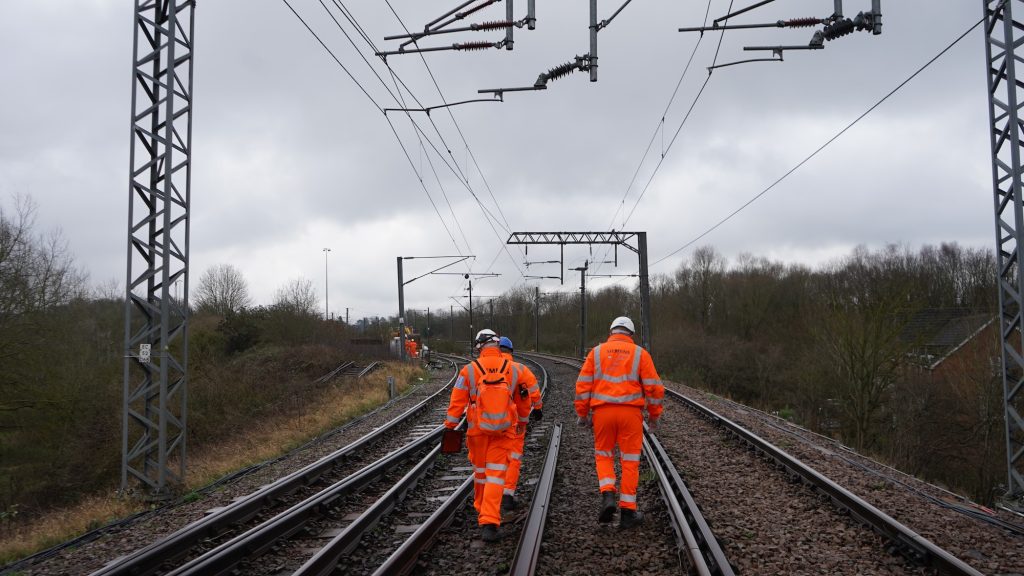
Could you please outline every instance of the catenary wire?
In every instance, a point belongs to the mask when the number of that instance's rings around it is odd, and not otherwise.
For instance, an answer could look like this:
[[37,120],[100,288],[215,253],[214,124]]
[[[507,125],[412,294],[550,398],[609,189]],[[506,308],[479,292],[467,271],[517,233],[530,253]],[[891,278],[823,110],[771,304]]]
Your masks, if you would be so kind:
[[[452,153],[450,148],[433,119],[428,114],[428,120],[446,150],[451,157],[455,167],[442,157],[446,165],[473,197],[484,213],[485,218],[497,220],[482,203],[472,189],[469,182]],[[321,4],[328,13],[335,24],[364,61],[368,65],[397,104],[402,103],[390,89],[372,66],[362,54],[351,37],[344,29],[340,23],[328,9],[324,3],[320,0]],[[408,86],[382,57],[383,64],[390,70],[392,75],[402,84],[406,91],[421,108],[425,107]],[[424,136],[438,155],[441,156],[441,152],[434,143],[425,133],[409,112],[405,112],[410,121],[418,132]],[[375,46],[365,37],[372,50]],[[357,22],[354,26],[362,28]],[[511,232],[507,228],[505,232]]]
[[[460,221],[455,214],[451,203],[435,167],[431,159],[429,154],[425,154],[429,166],[433,174],[444,199],[463,240],[467,247],[468,253],[472,254],[472,249]],[[420,143],[421,151],[424,149],[422,139],[418,132],[417,137]],[[467,271],[471,271],[471,264],[466,262]],[[401,97],[401,92],[398,88],[398,82],[396,78],[395,85]],[[403,96],[402,100],[403,107],[407,107]]]
[[[376,109],[383,114],[383,109],[355,77],[351,73],[334,53],[287,0],[282,1],[338,65],[370,101]],[[456,251],[462,254],[454,236],[441,215],[433,199],[426,188],[406,147],[389,118],[384,114],[400,146],[423,189],[448,235],[452,241]]]
[[[462,141],[474,163],[497,210],[504,224],[504,229],[507,233],[511,233],[511,227],[484,174],[476,160],[475,155],[465,136],[450,107],[444,108],[448,113]],[[422,53],[420,53],[420,57],[443,103],[447,105],[447,101],[433,72]],[[460,169],[460,173],[463,177],[467,189],[471,194],[481,209],[489,220],[494,217],[486,208],[469,185],[469,180]],[[498,236],[498,239],[502,246],[502,249],[499,254],[503,251],[507,254],[521,276],[526,276],[512,256],[502,238]],[[396,19],[403,28],[408,34],[409,30],[389,0],[385,0],[387,5]],[[457,166],[458,164],[450,148],[446,146],[448,153]],[[493,262],[491,266],[487,270],[489,271],[493,266]],[[385,59],[385,64],[390,68]],[[493,223],[491,226],[494,229]]]
[[[626,200],[646,160],[660,131],[663,139],[665,120],[669,111],[677,96],[680,88],[690,69],[693,61],[705,35],[701,34],[694,47],[667,103],[657,123],[646,148],[632,176],[612,218],[607,228],[612,230],[616,220],[624,208]],[[709,17],[712,0],[708,0],[703,26],[706,26]],[[607,255],[612,250],[606,246],[602,260],[607,260]],[[661,150],[664,157],[664,144]],[[602,264],[596,268],[600,271]]]
[[[712,76],[712,73],[717,60],[722,42],[726,31],[722,30],[712,63],[704,82],[696,95],[687,112],[655,167],[647,183],[634,203],[629,213],[624,220],[622,226],[624,228],[633,215],[641,200],[642,200],[658,172],[665,158],[677,139],[679,135],[704,92]],[[731,13],[734,0],[730,0],[729,8],[727,13]]]
[[[450,107],[445,107],[446,110],[478,172],[505,226],[505,231],[511,234],[511,227],[481,168],[477,162],[476,157]],[[443,104],[448,104],[436,78],[423,53],[418,53]],[[409,33],[408,28],[389,0],[386,0],[386,4],[404,30]],[[519,271],[522,277],[525,273],[519,268],[503,240],[499,237],[503,248],[498,254],[505,252]],[[469,178],[465,177],[468,190],[483,210],[484,206],[469,185]],[[485,271],[489,272],[497,260],[496,258]],[[450,149],[448,149],[449,154],[454,158]],[[525,277],[521,278],[525,281]]]
[[[510,229],[512,229],[501,207],[476,161],[476,159],[450,107],[446,107],[448,103],[440,87],[436,78],[423,53],[421,51],[419,55],[434,85],[436,90],[450,117],[470,155],[473,160],[474,164],[484,183],[496,207],[506,226]],[[385,1],[390,10],[407,34],[411,34],[409,30],[389,0]],[[414,44],[419,44],[414,41]]]
[[815,157],[900,90],[936,61],[944,55],[984,22],[984,17],[973,24],[964,32],[889,92],[806,157],[760,192],[709,228],[683,245],[655,261],[651,265],[652,267],[691,246],[709,234],[773,189],[779,184]]
[[[441,154],[433,142],[423,131],[419,124],[414,120],[408,111],[406,115],[419,134],[428,142],[441,159],[448,167],[455,174],[459,177],[460,182],[464,185],[476,201],[483,212],[484,216],[499,242],[507,253],[507,247],[504,247],[504,241],[494,225],[496,221],[499,226],[501,225],[483,204],[472,189],[467,179],[463,174],[451,151],[439,129],[431,118],[430,121],[442,143],[449,153],[455,165],[458,170],[453,169],[451,165]],[[387,85],[357,47],[351,37],[345,30],[323,2],[324,1],[320,0],[321,4],[328,13],[336,26],[341,30],[343,34],[364,61],[373,71],[375,75],[395,101],[397,103],[402,103],[403,101],[396,97]],[[391,72],[392,76],[398,80],[414,100],[422,107],[423,105],[411,90],[390,66],[384,61],[385,64]],[[523,272],[509,253],[510,260],[519,272],[521,276],[525,276]],[[397,131],[392,124],[392,129],[397,135]],[[421,186],[425,187],[421,180]],[[451,236],[450,230],[449,235]],[[505,231],[510,232],[510,230]]]

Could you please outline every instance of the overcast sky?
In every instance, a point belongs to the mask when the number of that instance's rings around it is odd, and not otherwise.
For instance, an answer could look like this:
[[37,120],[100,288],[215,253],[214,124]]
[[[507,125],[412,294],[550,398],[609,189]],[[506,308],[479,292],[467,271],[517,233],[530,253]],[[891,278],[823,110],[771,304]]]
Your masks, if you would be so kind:
[[[512,231],[647,230],[653,273],[670,273],[692,254],[692,247],[664,260],[778,179],[983,17],[981,1],[884,0],[882,36],[857,33],[826,44],[826,50],[786,52],[785,62],[748,64],[716,69],[652,181],[651,174],[705,81],[718,44],[719,32],[705,35],[661,127],[662,114],[700,36],[676,31],[703,23],[708,2],[635,0],[599,35],[599,82],[580,72],[553,82],[545,92],[508,93],[503,103],[474,103],[443,110],[412,115],[428,138],[422,148],[407,116],[388,113],[412,160],[412,166],[380,110],[397,104],[337,28],[319,0],[289,0],[378,104],[374,105],[307,31],[282,0],[205,0],[196,11],[191,252],[192,283],[209,266],[228,262],[243,271],[255,301],[269,304],[278,286],[302,276],[324,292],[324,247],[328,247],[330,311],[359,317],[396,312],[395,256],[473,254],[472,271],[502,274],[474,282],[474,294],[492,296],[526,282],[521,274],[558,275],[558,265],[525,267],[521,249],[501,245]],[[979,28],[801,169],[695,245],[712,245],[732,261],[742,253],[816,265],[845,254],[857,245],[957,243],[989,248],[995,244],[983,31]],[[0,9],[0,205],[10,209],[13,193],[31,196],[38,205],[39,231],[60,228],[93,283],[125,282],[133,3],[123,0],[2,0]],[[588,52],[588,1],[537,0],[537,29],[516,31],[514,51],[430,52],[425,57],[447,102],[478,98],[477,89],[532,85],[539,73]],[[810,29],[725,32],[717,62],[725,63],[751,57],[742,46],[808,43]],[[459,276],[428,276],[407,286],[407,307],[447,309],[466,284]],[[402,32],[402,26],[382,0],[344,0],[379,49],[396,49],[382,37]],[[833,0],[780,0],[735,19],[744,24],[832,14]],[[424,106],[442,103],[419,55],[391,56],[392,68]],[[389,0],[408,28],[418,30],[459,1]],[[443,35],[421,41],[423,47],[502,38],[499,32]],[[328,0],[324,0],[394,93],[387,71]],[[566,268],[604,255],[600,248],[566,247]],[[634,274],[636,261],[620,251],[620,267],[602,266],[601,273]],[[558,259],[557,246],[530,249],[529,261]],[[579,275],[567,272],[565,286],[544,280],[542,290],[573,290]],[[406,277],[426,272],[438,261],[407,261]],[[501,1],[470,21],[505,19]],[[846,15],[870,9],[870,0],[844,0]],[[728,0],[711,1],[711,19],[728,12]],[[622,2],[600,0],[600,18],[607,18]],[[499,221],[489,223],[470,190]],[[646,193],[627,222],[623,221],[649,180]],[[526,0],[515,1],[516,19],[525,16]],[[616,280],[593,279],[592,287]]]

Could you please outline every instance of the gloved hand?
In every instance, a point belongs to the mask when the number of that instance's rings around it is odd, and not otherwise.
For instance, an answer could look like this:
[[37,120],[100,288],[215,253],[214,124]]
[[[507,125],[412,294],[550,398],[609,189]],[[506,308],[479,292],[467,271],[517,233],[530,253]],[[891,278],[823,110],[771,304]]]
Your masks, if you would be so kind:
[[589,417],[578,416],[577,419],[577,425],[581,427],[587,427],[591,425],[591,421],[590,421]]
[[647,423],[648,425],[649,431],[653,433],[657,431],[660,418],[650,418]]
[[542,419],[543,415],[542,409],[538,408],[533,409],[530,415],[530,421],[539,421]]

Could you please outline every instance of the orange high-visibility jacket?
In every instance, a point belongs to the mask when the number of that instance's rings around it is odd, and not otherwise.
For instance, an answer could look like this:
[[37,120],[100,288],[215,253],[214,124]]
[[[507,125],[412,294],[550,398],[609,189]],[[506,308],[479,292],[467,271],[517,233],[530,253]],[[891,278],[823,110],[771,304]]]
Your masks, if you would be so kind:
[[655,419],[661,416],[664,388],[649,353],[634,343],[631,337],[625,334],[612,334],[606,342],[595,347],[588,355],[576,383],[575,409],[579,416],[586,417],[592,408],[605,404],[627,405],[642,408],[646,405],[650,417]]
[[[512,402],[512,362],[507,360],[496,346],[489,346],[482,349],[476,361],[468,364],[461,369],[452,392],[445,422],[446,428],[453,429],[460,423],[463,413],[467,413],[468,423],[467,436],[473,436],[488,433],[500,432],[508,436],[515,436],[515,415],[517,410]],[[484,375],[480,374],[477,363],[489,372],[501,370],[504,366],[504,377],[509,387],[510,419],[504,420],[500,418],[488,419],[485,412],[482,421],[478,421],[478,410],[466,409],[475,403],[478,389]]]
[[[533,409],[542,409],[542,401],[538,382],[536,377],[530,369],[521,363],[514,362],[512,370],[512,381],[514,394],[514,400],[517,410],[519,423],[524,424],[528,422],[530,413]],[[512,361],[512,354],[503,354],[503,356]]]

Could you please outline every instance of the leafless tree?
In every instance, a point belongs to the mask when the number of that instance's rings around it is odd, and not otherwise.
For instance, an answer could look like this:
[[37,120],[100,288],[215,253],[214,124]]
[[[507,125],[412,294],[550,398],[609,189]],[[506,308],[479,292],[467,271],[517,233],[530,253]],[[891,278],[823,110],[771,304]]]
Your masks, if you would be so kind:
[[711,246],[701,246],[694,250],[691,261],[692,287],[694,296],[700,307],[700,320],[702,328],[707,329],[711,323],[713,315],[717,314],[716,309],[719,303],[722,287],[722,279],[728,262]]
[[836,377],[835,389],[853,445],[857,448],[871,447],[876,431],[876,419],[899,374],[902,362],[912,346],[900,337],[912,310],[913,285],[905,265],[909,260],[908,252],[892,245],[874,255],[862,246],[855,249],[853,255],[821,276],[824,311],[816,325],[819,345],[831,363]]
[[294,314],[318,315],[319,300],[311,280],[304,278],[298,278],[290,281],[276,291],[274,303],[275,307]]
[[10,327],[12,322],[25,320],[28,315],[60,305],[85,296],[85,274],[74,266],[65,240],[59,230],[44,236],[33,236],[35,205],[29,197],[15,196],[15,209],[13,214],[8,214],[0,205],[0,334]]
[[207,269],[201,277],[195,292],[196,307],[199,311],[225,315],[231,312],[237,312],[251,305],[247,282],[241,272],[230,264],[219,264]]

